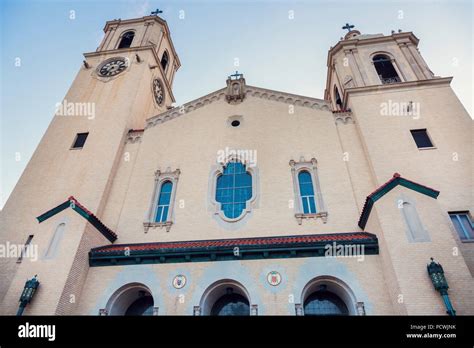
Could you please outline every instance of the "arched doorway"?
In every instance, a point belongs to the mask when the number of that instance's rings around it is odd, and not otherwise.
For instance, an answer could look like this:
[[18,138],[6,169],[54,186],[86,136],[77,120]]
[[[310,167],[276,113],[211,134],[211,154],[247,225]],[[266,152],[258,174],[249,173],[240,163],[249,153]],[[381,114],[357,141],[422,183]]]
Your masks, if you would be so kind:
[[131,283],[123,286],[114,292],[107,303],[106,310],[109,315],[142,316],[149,316],[154,315],[154,300],[149,288],[143,284],[139,283]]
[[351,289],[342,281],[336,278],[328,276],[318,277],[310,281],[303,289],[301,299],[302,315],[309,316],[314,316],[319,315],[323,316],[344,315],[355,315],[358,313],[356,307],[356,299]]
[[228,279],[216,282],[207,288],[202,297],[200,304],[200,314],[203,315],[228,316],[246,316],[250,315],[250,298],[248,292],[243,285],[233,280],[226,280]]

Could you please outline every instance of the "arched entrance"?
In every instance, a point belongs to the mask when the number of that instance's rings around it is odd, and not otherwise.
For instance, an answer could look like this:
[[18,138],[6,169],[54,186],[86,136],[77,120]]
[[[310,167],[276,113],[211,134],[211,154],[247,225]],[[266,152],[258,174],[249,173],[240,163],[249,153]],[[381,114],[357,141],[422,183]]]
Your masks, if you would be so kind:
[[302,315],[312,316],[321,315],[325,316],[338,315],[355,315],[357,314],[355,297],[352,291],[345,283],[338,279],[333,277],[326,276],[324,277],[318,277],[310,281],[305,287],[302,292],[301,300],[302,308]]
[[250,297],[247,291],[243,285],[233,280],[226,279],[214,283],[205,290],[200,303],[200,314],[203,315],[230,316],[246,316],[250,315]]
[[149,288],[143,284],[139,283],[131,283],[123,286],[114,292],[114,293],[110,298],[107,304],[106,309],[108,315],[145,316],[154,315],[154,300]]

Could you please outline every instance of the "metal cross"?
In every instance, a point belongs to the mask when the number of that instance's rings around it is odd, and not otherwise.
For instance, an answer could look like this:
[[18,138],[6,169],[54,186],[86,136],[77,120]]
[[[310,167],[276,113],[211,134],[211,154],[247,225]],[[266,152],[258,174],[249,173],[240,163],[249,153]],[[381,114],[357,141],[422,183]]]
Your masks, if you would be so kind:
[[243,74],[239,74],[237,70],[235,73],[235,74],[230,75],[230,77],[235,77],[236,79],[243,76]]
[[348,31],[349,33],[353,27],[354,29],[354,25],[350,25],[349,23],[346,23],[345,26],[342,27],[342,29],[347,29]]
[[156,9],[156,10],[151,12],[151,15],[157,15],[161,13],[162,13],[164,12],[158,9]]

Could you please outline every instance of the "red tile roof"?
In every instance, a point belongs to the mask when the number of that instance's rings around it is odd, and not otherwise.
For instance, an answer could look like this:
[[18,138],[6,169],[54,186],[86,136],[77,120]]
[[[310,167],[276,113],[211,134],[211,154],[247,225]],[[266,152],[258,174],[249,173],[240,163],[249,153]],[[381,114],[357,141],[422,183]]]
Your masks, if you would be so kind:
[[272,245],[276,246],[280,245],[299,244],[304,244],[339,241],[376,240],[376,236],[367,232],[350,232],[348,233],[320,234],[267,237],[229,239],[207,240],[182,241],[176,242],[163,242],[136,244],[108,245],[92,249],[91,251],[95,253],[102,253],[123,252],[126,247],[129,251],[148,250],[190,249],[197,249],[219,247],[265,246]]

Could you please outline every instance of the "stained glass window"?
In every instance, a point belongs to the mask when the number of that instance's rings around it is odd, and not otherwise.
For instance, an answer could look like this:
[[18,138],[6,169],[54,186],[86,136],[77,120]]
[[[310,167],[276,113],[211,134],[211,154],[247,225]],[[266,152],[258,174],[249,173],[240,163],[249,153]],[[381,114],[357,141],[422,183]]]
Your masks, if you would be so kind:
[[231,162],[226,165],[222,174],[217,179],[216,192],[216,196],[215,198],[217,202],[221,203],[221,208],[225,216],[232,219],[239,217],[246,206],[246,202],[252,197],[252,177],[246,170],[245,165],[239,162]]

